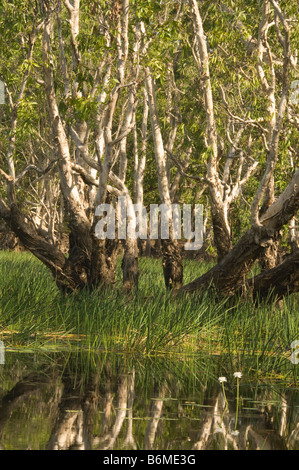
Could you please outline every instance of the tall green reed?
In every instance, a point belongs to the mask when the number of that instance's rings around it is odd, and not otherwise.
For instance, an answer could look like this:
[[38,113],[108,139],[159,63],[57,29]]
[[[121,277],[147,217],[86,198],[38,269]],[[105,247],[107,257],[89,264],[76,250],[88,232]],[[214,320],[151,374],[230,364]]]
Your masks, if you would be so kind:
[[[232,370],[242,370],[244,366],[258,374],[261,369],[266,373],[280,369],[282,364],[290,366],[285,357],[292,341],[298,338],[298,296],[286,297],[281,304],[254,304],[248,299],[241,298],[230,301],[219,301],[208,292],[201,296],[173,297],[170,292],[165,291],[163,275],[160,259],[141,259],[139,289],[135,292],[126,295],[121,288],[121,270],[119,265],[116,287],[112,289],[97,289],[92,292],[86,290],[66,296],[58,291],[54,280],[44,266],[29,253],[16,253],[0,252],[0,337],[6,329],[13,331],[8,340],[13,344],[29,344],[36,347],[64,346],[109,351],[122,351],[154,355],[169,353],[194,354],[199,351],[214,355],[222,355]],[[185,283],[206,271],[210,265],[193,261],[184,261]]]

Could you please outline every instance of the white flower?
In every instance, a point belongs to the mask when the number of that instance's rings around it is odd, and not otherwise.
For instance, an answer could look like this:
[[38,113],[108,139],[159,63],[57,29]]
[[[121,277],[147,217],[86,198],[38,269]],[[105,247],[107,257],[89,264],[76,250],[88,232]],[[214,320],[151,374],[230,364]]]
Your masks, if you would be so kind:
[[236,372],[232,375],[236,378],[241,378],[242,377],[242,373],[240,372]]
[[215,435],[217,433],[224,433],[224,429],[220,427],[216,427],[214,431]]
[[219,379],[218,379],[220,383],[227,382],[227,378],[225,377],[219,377]]
[[238,436],[239,435],[239,431],[237,430],[233,430],[231,433],[232,436]]

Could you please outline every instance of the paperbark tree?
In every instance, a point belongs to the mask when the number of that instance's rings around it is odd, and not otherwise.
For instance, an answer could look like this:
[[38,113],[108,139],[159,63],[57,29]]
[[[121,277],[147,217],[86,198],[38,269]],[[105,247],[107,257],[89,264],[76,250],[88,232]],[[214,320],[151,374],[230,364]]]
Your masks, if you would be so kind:
[[[209,273],[183,288],[183,292],[197,291],[212,284],[223,294],[232,293],[247,285],[256,296],[262,289],[265,295],[273,288],[279,296],[297,289],[297,250],[276,268],[267,254],[279,243],[280,231],[290,224],[293,238],[298,207],[297,134],[298,123],[296,101],[289,99],[292,78],[296,76],[296,57],[292,50],[296,28],[292,6],[287,3],[284,8],[274,0],[263,0],[260,11],[249,1],[253,20],[247,37],[245,19],[233,21],[242,40],[238,46],[229,34],[224,35],[219,17],[230,20],[241,5],[241,0],[235,3],[236,11],[208,2],[138,2],[131,0],[95,2],[91,5],[78,0],[32,3],[25,13],[21,0],[16,21],[9,2],[4,2],[4,17],[20,29],[18,47],[8,47],[12,39],[0,21],[3,39],[0,49],[7,58],[0,63],[0,72],[8,102],[0,111],[1,153],[0,216],[28,249],[51,270],[60,289],[69,291],[114,284],[118,251],[123,246],[123,286],[128,289],[136,287],[139,279],[137,239],[131,236],[98,239],[96,228],[101,217],[95,209],[102,204],[112,204],[119,219],[117,200],[122,196],[131,228],[135,226],[136,216],[133,205],[155,200],[166,205],[170,222],[170,240],[163,240],[163,268],[167,289],[183,285],[182,256],[173,232],[171,206],[209,197],[212,223],[219,262]],[[59,248],[58,233],[62,226],[69,236],[69,250],[67,254]],[[255,260],[263,264],[265,271],[256,279],[246,280]],[[237,211],[246,200],[246,212]]]
[[[246,280],[249,272],[254,263],[263,255],[266,247],[270,245],[279,235],[281,228],[291,220],[297,212],[299,208],[299,170],[297,170],[289,184],[285,190],[280,196],[259,219],[260,223],[258,230],[252,227],[246,232],[228,254],[219,263],[203,276],[185,286],[180,290],[183,292],[192,292],[206,289],[211,285],[215,287],[218,293],[231,295],[236,293],[246,286]],[[259,288],[263,288],[263,295],[267,296],[270,293],[280,295],[288,290],[290,292],[298,292],[298,272],[297,268],[298,264],[297,255],[293,255],[286,265],[282,264],[277,267],[275,271],[267,271],[257,277],[256,283],[254,277],[249,283],[254,286],[254,294],[258,292]],[[277,281],[281,281],[285,275],[286,282],[281,287]],[[288,280],[290,282],[287,287]],[[284,269],[288,267],[287,271]]]
[[[136,90],[138,43],[136,38],[134,54],[130,64],[130,80],[127,79],[126,65],[129,52],[128,26],[129,22],[129,1],[123,0],[122,9],[114,17],[113,24],[109,27],[104,12],[100,10],[99,15],[105,26],[105,46],[115,48],[118,59],[114,77],[112,73],[112,62],[109,54],[104,52],[101,60],[96,63],[92,86],[85,80],[86,62],[80,51],[80,0],[65,2],[68,18],[69,36],[62,30],[62,20],[65,14],[61,1],[54,4],[42,2],[39,14],[42,19],[41,24],[32,28],[26,61],[32,61],[33,47],[37,33],[43,30],[42,45],[42,57],[43,67],[40,82],[44,87],[47,103],[49,124],[55,146],[52,157],[57,165],[60,189],[63,197],[69,233],[69,250],[67,258],[56,246],[50,246],[49,242],[38,233],[34,224],[27,219],[18,206],[15,191],[16,182],[30,170],[35,169],[30,166],[17,176],[14,167],[13,153],[15,142],[15,130],[17,126],[17,105],[23,98],[31,68],[26,69],[20,89],[12,120],[11,140],[7,150],[8,174],[1,169],[1,174],[7,183],[8,203],[1,199],[1,216],[19,237],[23,244],[51,269],[60,288],[68,290],[80,289],[86,286],[94,287],[100,284],[113,284],[115,278],[116,260],[119,247],[118,240],[99,240],[95,233],[97,218],[94,211],[97,205],[112,201],[112,197],[126,195],[128,219],[134,217],[130,193],[125,184],[126,162],[126,140],[133,127],[136,104]],[[128,289],[137,284],[138,276],[137,253],[137,243],[133,238],[125,240],[124,284]],[[87,113],[81,110],[81,103],[91,106],[90,101],[94,99],[103,78],[103,86],[97,100],[99,104],[95,116],[95,131],[91,130],[94,126]],[[115,126],[115,119],[118,112],[117,106],[123,92],[128,90],[128,98],[123,119],[119,119],[117,136],[113,135]],[[59,90],[57,61],[62,75],[63,87]],[[112,169],[119,157],[119,178],[113,173]],[[55,39],[59,43],[59,56],[55,55]],[[92,153],[90,149],[91,136],[95,138]],[[117,187],[109,186],[109,179],[113,180]],[[116,31],[116,39],[112,39],[112,28]],[[68,40],[70,40],[71,54],[68,53]]]
[[169,222],[169,238],[162,240],[162,245],[163,267],[165,283],[167,288],[178,287],[182,285],[183,279],[183,270],[181,254],[179,250],[177,241],[174,237],[173,219],[172,208],[172,203],[170,195],[170,188],[166,164],[166,158],[162,134],[160,128],[154,81],[149,66],[145,71],[145,78],[148,97],[151,120],[152,133],[154,144],[157,169],[158,183],[159,193],[161,202],[167,209],[166,217]]
[[[227,130],[227,136],[231,146],[223,170],[222,177],[219,170],[221,157],[220,144],[220,138],[217,131],[214,104],[214,99],[210,74],[209,54],[206,35],[203,27],[203,23],[197,0],[190,0],[190,6],[192,14],[192,19],[194,35],[194,46],[192,50],[198,69],[200,75],[201,87],[204,99],[204,108],[206,116],[206,144],[208,156],[206,178],[209,188],[214,238],[219,262],[229,252],[232,246],[232,242],[231,227],[229,217],[229,211],[232,204],[239,196],[242,189],[256,169],[258,164],[257,160],[248,165],[244,173],[243,169],[245,161],[244,150],[237,148],[245,126],[249,124],[246,120],[240,119],[242,125],[232,141]],[[239,166],[236,175],[236,179],[233,183],[231,171],[233,162],[237,157],[239,160]],[[224,90],[221,87],[222,99],[227,107]]]

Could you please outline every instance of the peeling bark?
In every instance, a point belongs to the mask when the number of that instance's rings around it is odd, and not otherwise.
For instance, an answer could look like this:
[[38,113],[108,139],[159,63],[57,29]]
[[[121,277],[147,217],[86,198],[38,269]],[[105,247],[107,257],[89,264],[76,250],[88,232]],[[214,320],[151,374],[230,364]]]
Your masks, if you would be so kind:
[[289,256],[280,264],[272,268],[265,271],[251,279],[248,280],[247,285],[249,290],[254,298],[258,298],[262,300],[273,300],[274,298],[279,299],[289,294],[299,292],[299,250],[296,253]]
[[146,87],[148,95],[152,132],[154,142],[156,162],[158,177],[158,188],[161,202],[169,208],[168,212],[169,228],[169,240],[163,240],[162,246],[163,266],[165,282],[166,287],[169,288],[180,287],[183,283],[183,270],[182,261],[177,242],[173,236],[172,217],[170,191],[168,178],[163,140],[159,121],[154,81],[149,68],[146,68],[145,73]]
[[[262,225],[259,229],[251,228],[243,235],[239,241],[225,257],[214,267],[207,273],[190,283],[184,286],[179,292],[200,292],[212,286],[222,295],[231,295],[240,290],[241,286],[246,287],[246,279],[251,268],[256,260],[263,256],[265,249],[278,239],[281,228],[293,218],[299,208],[299,170],[297,170],[288,186],[278,199],[274,202],[261,218]],[[296,288],[296,276],[294,282],[294,288]],[[292,269],[297,265],[293,265]]]

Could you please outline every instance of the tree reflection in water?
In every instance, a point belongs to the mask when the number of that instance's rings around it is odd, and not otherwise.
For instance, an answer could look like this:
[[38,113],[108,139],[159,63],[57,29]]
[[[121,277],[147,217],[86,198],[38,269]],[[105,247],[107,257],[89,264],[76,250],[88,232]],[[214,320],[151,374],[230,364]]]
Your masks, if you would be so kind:
[[235,388],[227,383],[228,408],[218,382],[215,361],[212,366],[199,361],[198,365],[192,364],[192,375],[188,362],[172,364],[157,360],[148,364],[116,356],[91,358],[87,356],[72,355],[67,359],[58,355],[49,360],[44,357],[11,353],[5,364],[0,370],[1,387],[0,392],[0,444],[2,449],[88,450],[93,449],[197,450],[218,449],[250,450],[261,449],[299,449],[299,420],[297,403],[298,389],[244,383],[240,389],[242,406],[235,423],[236,411]]

